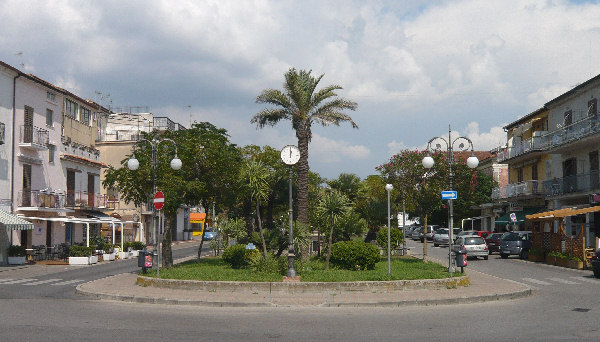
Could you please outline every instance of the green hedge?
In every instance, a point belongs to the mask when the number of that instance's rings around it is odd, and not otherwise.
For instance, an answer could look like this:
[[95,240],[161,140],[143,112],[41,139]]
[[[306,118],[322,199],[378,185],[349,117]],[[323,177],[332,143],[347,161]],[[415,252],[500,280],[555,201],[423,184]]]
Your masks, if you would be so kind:
[[[391,239],[390,248],[392,251],[396,249],[403,243],[404,239],[403,233],[400,229],[394,228],[390,228],[390,235]],[[384,252],[387,256],[387,227],[379,230],[376,236],[377,245],[384,250]]]
[[69,256],[74,257],[84,257],[91,256],[92,254],[92,249],[91,247],[72,245],[74,246],[70,246],[69,251]]
[[241,244],[237,244],[239,245],[234,245],[225,249],[222,255],[222,259],[227,263],[233,268],[236,269],[249,267],[254,260],[256,262],[257,257],[260,257],[260,252],[256,249],[245,249],[245,245]]
[[9,245],[7,252],[8,256],[13,257],[22,257],[26,256],[26,251],[25,246],[15,245],[11,245],[10,247]]
[[124,251],[128,251],[130,247],[133,250],[143,250],[145,246],[146,245],[142,242],[138,241],[128,241],[123,243],[123,249]]
[[344,241],[338,242],[332,245],[331,257],[330,261],[334,267],[350,270],[372,270],[375,268],[375,264],[380,260],[380,255],[379,250],[375,245],[356,240],[358,241]]

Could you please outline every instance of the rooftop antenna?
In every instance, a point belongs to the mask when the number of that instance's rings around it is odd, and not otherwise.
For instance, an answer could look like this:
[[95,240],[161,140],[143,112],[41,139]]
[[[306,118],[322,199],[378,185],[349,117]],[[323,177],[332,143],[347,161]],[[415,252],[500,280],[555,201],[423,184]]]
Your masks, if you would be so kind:
[[15,55],[19,56],[20,61],[19,66],[20,64],[21,68],[24,68],[24,64],[22,59],[23,57],[23,53],[22,51],[18,51]]

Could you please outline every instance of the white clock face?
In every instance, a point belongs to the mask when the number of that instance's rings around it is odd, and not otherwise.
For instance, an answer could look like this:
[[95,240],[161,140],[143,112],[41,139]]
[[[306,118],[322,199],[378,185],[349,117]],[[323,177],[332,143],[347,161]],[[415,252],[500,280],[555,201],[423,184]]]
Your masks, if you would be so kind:
[[296,146],[292,145],[286,145],[281,151],[281,158],[284,163],[288,165],[293,165],[297,163],[300,157],[300,152],[298,148]]

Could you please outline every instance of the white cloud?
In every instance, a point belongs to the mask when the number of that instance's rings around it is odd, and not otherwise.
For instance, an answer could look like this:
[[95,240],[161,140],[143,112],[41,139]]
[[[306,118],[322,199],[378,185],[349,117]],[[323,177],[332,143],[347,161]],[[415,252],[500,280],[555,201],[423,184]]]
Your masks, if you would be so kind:
[[353,145],[345,141],[338,141],[327,138],[314,133],[309,148],[309,159],[324,163],[337,163],[345,159],[350,159],[353,161],[362,161],[370,156],[371,152],[365,145]]

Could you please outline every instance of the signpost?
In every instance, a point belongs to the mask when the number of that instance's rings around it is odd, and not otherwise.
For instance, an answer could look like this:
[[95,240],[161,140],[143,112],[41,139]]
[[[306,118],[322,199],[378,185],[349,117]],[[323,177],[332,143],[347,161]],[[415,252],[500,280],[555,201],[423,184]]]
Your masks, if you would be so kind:
[[441,194],[443,200],[452,200],[457,199],[457,191],[442,191]]
[[517,218],[515,213],[510,213],[510,215],[509,215],[511,220],[513,223],[517,222]]
[[165,201],[164,195],[162,191],[157,191],[154,197],[153,203],[155,208],[160,211],[164,205],[164,201]]

